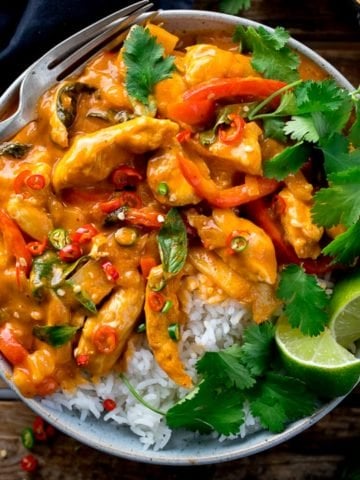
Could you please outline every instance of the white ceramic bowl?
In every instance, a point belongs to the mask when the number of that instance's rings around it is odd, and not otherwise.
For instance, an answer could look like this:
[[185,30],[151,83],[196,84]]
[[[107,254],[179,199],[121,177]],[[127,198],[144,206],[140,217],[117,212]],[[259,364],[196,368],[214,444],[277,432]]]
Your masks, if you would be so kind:
[[[343,398],[337,398],[319,408],[313,415],[288,425],[285,431],[277,435],[264,431],[248,435],[245,439],[227,440],[221,443],[208,437],[198,437],[195,441],[193,436],[179,431],[174,433],[171,440],[162,451],[144,450],[137,437],[126,427],[115,426],[106,422],[92,418],[87,418],[85,422],[81,422],[76,414],[67,411],[59,412],[45,407],[36,399],[23,398],[8,379],[11,373],[10,367],[0,354],[0,373],[9,386],[15,390],[29,407],[57,428],[72,437],[92,447],[110,454],[136,461],[159,464],[174,465],[186,465],[207,464],[228,461],[255,454],[275,446],[289,439],[305,430],[318,421],[339,404]],[[211,30],[223,32],[232,31],[237,24],[259,26],[258,23],[241,18],[212,12],[185,10],[162,11],[158,18],[164,22],[165,28],[180,34]],[[320,56],[302,44],[292,39],[289,43],[292,48],[311,59],[337,81],[343,88],[353,90],[352,85],[332,66]],[[7,90],[5,102],[0,107],[1,112],[16,99],[20,78]]]

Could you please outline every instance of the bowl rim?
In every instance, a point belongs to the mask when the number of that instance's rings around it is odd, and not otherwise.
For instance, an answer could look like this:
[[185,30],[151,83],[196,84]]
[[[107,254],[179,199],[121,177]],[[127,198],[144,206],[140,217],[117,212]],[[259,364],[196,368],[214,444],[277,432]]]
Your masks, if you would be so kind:
[[[150,448],[146,450],[135,435],[135,449],[125,438],[120,450],[111,440],[106,440],[106,433],[119,429],[109,423],[92,419],[81,422],[78,416],[69,411],[60,412],[46,407],[36,398],[27,398],[21,395],[19,391],[11,381],[11,367],[0,355],[0,375],[30,409],[54,425],[57,429],[83,443],[102,452],[133,461],[163,465],[175,465],[180,466],[210,464],[230,461],[250,456],[262,452],[278,445],[299,434],[313,425],[335,408],[346,396],[336,398],[323,405],[312,415],[291,423],[287,427],[282,433],[272,434],[264,430],[250,434],[244,439],[240,438],[223,442],[219,448],[212,448],[199,441],[193,446],[173,451],[166,448],[156,451]],[[224,30],[240,24],[246,26],[263,27],[270,31],[274,29],[258,22],[241,17],[203,10],[161,10],[156,20],[171,21],[183,26],[190,19],[204,25],[203,30],[209,30],[206,24],[210,21],[214,29],[217,25]],[[305,45],[291,37],[288,43],[290,47],[307,57],[319,66],[338,82],[340,86],[350,91],[354,90],[353,85],[333,66],[318,54]],[[21,80],[24,74],[22,74],[6,89],[1,98],[2,104],[5,108],[13,102],[16,97]],[[256,440],[246,446],[250,437]],[[181,26],[176,31],[185,30]],[[256,441],[259,436],[260,440]]]

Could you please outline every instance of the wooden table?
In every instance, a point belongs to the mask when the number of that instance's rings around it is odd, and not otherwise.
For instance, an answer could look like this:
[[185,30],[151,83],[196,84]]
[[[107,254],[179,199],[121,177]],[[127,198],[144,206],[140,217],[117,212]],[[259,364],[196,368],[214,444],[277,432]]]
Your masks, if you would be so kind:
[[[293,439],[271,450],[248,458],[221,464],[192,467],[168,467],[137,463],[110,456],[87,447],[59,432],[51,443],[36,446],[34,453],[39,460],[40,467],[35,476],[36,480],[104,480],[120,478],[124,480],[150,479],[165,480],[198,479],[231,480],[252,479],[279,480],[332,479],[351,478],[343,472],[356,469],[360,470],[360,460],[358,451],[360,443],[360,388],[357,388],[346,400],[324,419],[307,431]],[[280,25],[290,30],[292,35],[318,52],[335,66],[356,86],[360,84],[360,30],[350,0],[303,0],[298,2],[282,0],[252,0],[252,7],[244,16],[274,27]],[[23,428],[32,424],[34,414],[18,400],[0,400],[0,480],[20,480],[28,477],[19,468],[20,459],[26,452],[20,441],[20,433]],[[195,7],[217,9],[217,2],[198,0]]]

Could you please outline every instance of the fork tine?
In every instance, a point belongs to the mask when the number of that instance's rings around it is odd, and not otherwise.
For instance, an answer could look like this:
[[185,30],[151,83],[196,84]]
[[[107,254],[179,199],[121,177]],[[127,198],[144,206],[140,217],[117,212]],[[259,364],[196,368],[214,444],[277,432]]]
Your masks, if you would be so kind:
[[46,57],[47,65],[56,64],[81,46],[100,34],[113,22],[136,12],[139,8],[148,6],[149,9],[154,5],[148,1],[150,0],[141,0],[117,11],[101,19],[71,36],[54,47],[43,56]]
[[[103,48],[112,41],[130,26],[133,25],[138,17],[152,6],[152,4],[147,4],[139,9],[134,13],[125,18],[118,21],[111,27],[98,36],[94,38],[77,50],[61,62],[56,65],[55,68],[49,68],[49,72],[54,81],[60,81],[68,75],[76,70],[95,53],[97,54],[99,50]],[[153,16],[155,13],[149,12],[147,19]]]

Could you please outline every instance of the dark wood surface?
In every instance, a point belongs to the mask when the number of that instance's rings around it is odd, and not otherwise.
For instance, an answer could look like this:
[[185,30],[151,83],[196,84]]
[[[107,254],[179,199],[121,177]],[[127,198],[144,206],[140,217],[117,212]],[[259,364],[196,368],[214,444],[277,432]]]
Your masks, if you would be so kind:
[[[35,415],[18,400],[0,400],[0,480],[20,480],[28,478],[39,480],[108,480],[113,479],[136,480],[179,480],[183,479],[228,480],[254,479],[275,480],[294,480],[341,479],[356,480],[355,471],[360,472],[360,388],[356,388],[350,396],[322,420],[304,433],[273,449],[251,457],[221,464],[192,467],[169,467],[137,463],[110,456],[87,447],[60,433],[56,434],[52,442],[35,446],[34,453],[39,462],[39,470],[31,477],[21,471],[19,464],[21,458],[26,452],[20,441],[20,431],[31,424]],[[280,25],[288,29],[293,36],[318,52],[336,67],[356,86],[360,84],[360,29],[351,0],[304,0],[300,1],[278,0],[252,0],[252,7],[243,15],[274,27]],[[218,2],[197,0],[196,8],[216,10]]]

